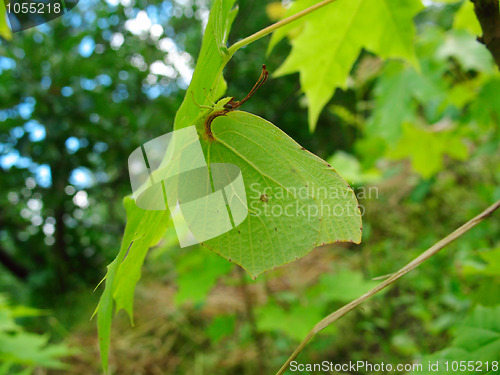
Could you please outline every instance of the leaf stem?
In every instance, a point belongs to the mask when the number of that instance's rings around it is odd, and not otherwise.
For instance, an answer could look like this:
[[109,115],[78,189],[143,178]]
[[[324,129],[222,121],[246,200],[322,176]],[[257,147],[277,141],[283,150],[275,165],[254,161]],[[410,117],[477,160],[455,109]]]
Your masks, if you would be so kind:
[[286,25],[314,11],[335,1],[336,0],[324,0],[304,10],[271,25],[243,39],[233,44],[228,50],[229,56],[232,56],[238,49],[243,47],[273,32],[281,27]]
[[340,318],[358,306],[362,303],[417,267],[422,263],[437,253],[443,248],[467,232],[500,207],[500,200],[466,223],[422,253],[422,254],[406,265],[387,279],[363,295],[337,310],[318,322],[299,345],[281,368],[276,375],[282,375],[286,370],[290,364],[300,353],[308,343],[317,333],[333,323]]

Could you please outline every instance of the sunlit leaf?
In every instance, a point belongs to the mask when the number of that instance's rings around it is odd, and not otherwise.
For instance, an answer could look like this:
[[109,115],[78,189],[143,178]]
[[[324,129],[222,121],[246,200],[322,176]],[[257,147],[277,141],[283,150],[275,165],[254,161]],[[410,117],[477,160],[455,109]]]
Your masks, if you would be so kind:
[[202,112],[199,105],[210,105],[212,101],[216,100],[224,93],[226,86],[222,73],[223,69],[229,60],[226,44],[228,35],[233,21],[237,12],[237,8],[232,9],[235,0],[219,0],[214,1],[207,26],[204,35],[201,49],[192,79],[184,99],[175,117],[174,128],[178,129],[193,125]]
[[464,29],[468,31],[473,35],[477,36],[482,34],[482,30],[479,22],[474,11],[474,5],[472,1],[465,0],[455,15],[453,26],[456,29]]
[[[280,75],[300,72],[301,87],[308,99],[309,111],[309,124],[311,131],[315,128],[320,112],[333,95],[337,87],[345,88],[349,74],[362,49],[366,49],[384,58],[403,58],[418,66],[413,44],[415,33],[413,18],[422,8],[420,0],[386,0],[379,2],[368,0],[336,1],[308,17],[301,33],[291,40],[292,50],[289,56],[275,74]],[[312,52],[322,50],[321,56]],[[309,3],[310,0],[301,0]]]
[[[305,16],[291,23],[279,28],[272,35],[268,47],[267,51],[269,54],[278,42],[287,37],[291,40],[299,34],[302,29],[304,24],[310,16]],[[280,18],[284,19],[291,16],[317,3],[317,1],[313,0],[303,0],[299,1],[295,1],[287,8],[283,11]],[[275,22],[277,20],[272,18]],[[271,14],[268,15],[271,17]]]
[[132,320],[133,314],[133,297],[136,284],[140,277],[142,264],[148,249],[156,244],[164,233],[169,216],[169,211],[149,211],[138,208],[132,198],[126,196],[124,203],[127,213],[127,222],[119,253],[113,262],[109,264],[105,282],[105,287],[96,310],[100,349],[103,368],[107,371],[111,329],[111,323],[114,307],[114,301],[116,301],[116,312],[122,308],[127,311]]
[[8,40],[10,40],[12,37],[11,31],[8,25],[8,24],[6,12],[4,1],[0,2],[0,37],[2,37]]
[[440,58],[448,58],[452,57],[457,59],[463,68],[467,70],[472,70],[488,72],[493,71],[494,67],[493,58],[484,45],[478,42],[474,36],[469,33],[462,30],[455,30],[457,31],[447,33],[444,43],[437,51],[437,56]]

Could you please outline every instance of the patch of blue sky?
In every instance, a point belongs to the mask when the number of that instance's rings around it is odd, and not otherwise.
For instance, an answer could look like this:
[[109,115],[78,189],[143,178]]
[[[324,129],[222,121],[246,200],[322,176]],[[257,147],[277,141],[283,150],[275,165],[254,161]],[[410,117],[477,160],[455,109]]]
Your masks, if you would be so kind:
[[82,26],[83,22],[81,15],[79,13],[70,11],[66,13],[62,16],[62,20],[63,22],[66,26],[70,26],[69,25],[74,28],[78,28]]
[[90,187],[94,184],[94,178],[92,172],[88,169],[84,167],[78,167],[73,170],[69,178],[69,183],[73,185],[78,189],[82,189]]
[[118,5],[121,2],[118,0],[106,0],[106,3],[111,6],[113,6],[113,7]]
[[13,150],[4,155],[0,156],[0,165],[4,170],[9,169],[16,164],[19,158],[19,154],[17,150]]
[[32,114],[35,108],[36,100],[31,97],[27,97],[24,102],[17,105],[17,111],[20,116],[24,119],[28,119]]
[[23,128],[21,127],[13,127],[10,132],[13,137],[17,138],[21,138],[25,133]]
[[109,86],[112,84],[112,80],[110,76],[106,74],[100,74],[94,79],[96,80],[98,84],[105,86]]
[[0,56],[0,73],[1,75],[4,70],[10,70],[15,68],[16,66],[15,60],[12,59],[7,57]]
[[50,88],[52,81],[52,79],[48,76],[43,76],[40,82],[42,88],[46,90]]
[[68,86],[63,86],[61,90],[61,94],[65,97],[69,97],[73,95],[73,91],[74,92],[72,88]]
[[40,186],[46,188],[50,187],[52,184],[52,179],[50,166],[46,164],[42,164],[37,166],[34,172],[35,178],[36,183]]
[[108,146],[106,143],[102,142],[96,142],[93,148],[93,151],[96,153],[102,153],[108,150]]
[[80,86],[85,90],[91,91],[95,89],[97,85],[96,81],[95,80],[82,77],[81,79],[80,77]]
[[95,42],[93,38],[91,36],[87,35],[81,41],[78,47],[78,51],[81,56],[87,58],[91,56],[94,51],[95,47]]
[[66,150],[67,148],[68,153],[72,154],[76,152],[81,148],[81,144],[79,139],[75,137],[69,137],[65,142]]
[[46,164],[38,164],[33,162],[31,158],[27,157],[21,156],[17,150],[13,150],[4,155],[0,156],[0,166],[2,169],[7,170],[15,166],[16,168],[23,169],[28,169],[33,175],[37,184],[42,187],[47,188],[52,185],[52,179],[50,166]]
[[25,123],[24,128],[25,131],[29,133],[29,137],[30,141],[34,142],[38,142],[44,140],[46,136],[46,130],[44,126],[37,121],[35,120],[29,120],[29,121]]

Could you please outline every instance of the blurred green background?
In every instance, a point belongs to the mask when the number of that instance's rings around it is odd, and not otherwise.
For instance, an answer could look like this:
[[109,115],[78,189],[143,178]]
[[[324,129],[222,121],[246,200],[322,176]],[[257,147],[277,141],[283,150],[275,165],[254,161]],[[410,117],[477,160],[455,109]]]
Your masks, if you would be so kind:
[[[270,79],[242,108],[274,123],[307,149],[329,161],[357,192],[363,215],[363,243],[320,247],[300,260],[251,280],[239,268],[200,246],[180,250],[172,227],[158,247],[150,251],[136,292],[134,329],[122,312],[114,322],[110,368],[116,374],[274,374],[317,320],[376,285],[374,278],[393,273],[419,253],[500,198],[500,74],[486,48],[475,40],[480,31],[468,2],[428,2],[415,19],[417,33],[416,47],[420,71],[398,60],[384,61],[364,51],[354,65],[347,90],[338,90],[322,114],[315,132],[308,131],[306,101],[301,93],[298,74]],[[3,38],[0,48],[0,374],[35,373],[101,374],[95,322],[89,321],[101,291],[93,292],[118,250],[126,218],[121,199],[131,193],[127,165],[128,155],[142,143],[172,130],[173,119],[190,80],[210,6],[207,0],[146,1],[142,0],[82,0],[71,12],[46,24]],[[375,363],[409,363],[445,353],[441,350],[457,345],[461,325],[480,316],[498,316],[500,301],[500,219],[496,214],[387,290],[321,333],[301,354],[299,362],[342,362],[363,360]],[[225,70],[229,96],[243,98],[260,73],[263,62],[272,74],[291,51],[285,39],[267,56],[267,37],[239,51]],[[240,0],[240,10],[230,35],[230,44],[272,23],[281,6],[269,1]],[[500,335],[499,326],[485,327]]]

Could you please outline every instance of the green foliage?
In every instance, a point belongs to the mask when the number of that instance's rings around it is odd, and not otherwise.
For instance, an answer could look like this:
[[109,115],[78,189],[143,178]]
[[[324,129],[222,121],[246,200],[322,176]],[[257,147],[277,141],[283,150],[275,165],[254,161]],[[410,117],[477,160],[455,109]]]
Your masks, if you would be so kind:
[[207,250],[195,246],[190,252],[179,260],[176,265],[176,270],[178,274],[177,282],[178,288],[175,297],[175,302],[180,305],[187,302],[197,305],[203,303],[206,299],[208,294],[216,284],[219,278],[229,272],[232,268],[231,264],[221,258],[207,254]]
[[482,131],[487,131],[496,125],[495,120],[499,118],[500,114],[500,98],[497,94],[500,87],[500,79],[498,76],[494,76],[489,79],[484,81],[482,86],[479,87],[477,97],[473,104],[473,108],[471,108],[473,119]]
[[5,4],[2,2],[0,5],[0,36],[8,40],[12,39],[11,38],[11,32],[7,22],[7,17],[6,13]]
[[270,303],[257,309],[258,327],[262,332],[279,332],[288,336],[296,342],[300,342],[307,334],[314,325],[323,317],[321,305],[310,303],[305,305],[298,303],[293,304],[288,308],[284,308],[274,303]]
[[[329,312],[326,308],[339,303],[347,303],[363,294],[378,284],[374,281],[366,281],[361,272],[345,269],[337,271],[339,272],[323,274],[316,283],[309,288],[304,298],[296,298],[292,295],[285,293],[278,294],[265,305],[257,308],[258,325],[259,329],[266,332],[283,333],[295,341],[300,342],[309,332],[313,326]],[[328,335],[335,332],[335,328],[327,330]]]
[[148,249],[157,244],[165,231],[169,213],[165,211],[142,210],[135,205],[135,201],[127,196],[124,200],[128,219],[119,253],[116,258],[108,267],[108,271],[105,278],[105,287],[96,310],[99,335],[99,341],[103,366],[107,370],[111,325],[115,300],[117,313],[121,308],[126,310],[131,320],[133,319],[133,298],[135,286],[141,275],[141,268]]
[[76,352],[76,351],[67,347],[65,344],[48,344],[49,336],[28,332],[20,325],[15,320],[19,318],[39,316],[44,314],[44,312],[22,306],[11,306],[6,298],[0,294],[0,361],[2,364],[0,367],[0,374],[4,375],[13,374],[31,374],[37,368],[63,369],[68,367],[60,360]]
[[410,157],[412,168],[424,178],[429,178],[438,172],[443,169],[443,157],[445,154],[458,160],[466,160],[468,153],[466,146],[461,140],[460,135],[456,135],[449,131],[444,131],[438,132],[424,129],[408,124],[403,124],[403,134],[395,147],[389,155],[392,158],[397,159]]
[[322,301],[328,302],[333,301],[347,303],[357,298],[376,286],[379,283],[375,281],[367,281],[363,276],[361,272],[344,269],[333,273],[325,274],[320,277],[319,281],[311,290],[311,294]]
[[202,44],[199,56],[189,87],[182,103],[175,116],[174,129],[179,129],[193,125],[202,112],[199,105],[209,105],[223,95],[226,89],[226,84],[222,75],[223,70],[230,58],[226,45],[232,23],[237,13],[237,8],[232,9],[235,0],[217,0],[213,2],[207,26],[205,30]]
[[480,304],[486,306],[497,306],[500,302],[500,252],[498,247],[491,249],[485,248],[468,257],[463,263],[463,269],[462,273],[468,283],[474,291],[470,297],[474,304]]
[[[145,42],[142,36],[131,34],[124,25],[129,16],[125,6],[91,0],[78,5],[64,16],[41,26],[13,34],[11,41],[0,40],[0,144],[1,169],[5,177],[0,185],[0,225],[1,231],[0,250],[9,254],[26,273],[20,287],[31,295],[33,305],[53,307],[61,302],[60,294],[95,286],[102,278],[106,265],[114,259],[124,227],[125,218],[122,198],[130,192],[130,181],[127,171],[126,156],[148,139],[172,130],[173,117],[184,95],[180,90],[183,78],[175,68],[171,78],[152,74],[144,68],[162,59],[165,55],[159,42],[169,40],[176,45],[195,45],[200,39],[199,30],[192,36],[181,31],[192,21],[183,16],[174,18],[169,22],[182,35],[171,33],[168,39],[150,38]],[[124,35],[124,43],[117,49],[109,40],[112,35]],[[80,53],[84,45],[95,45],[91,55]],[[5,164],[4,159],[14,159],[10,166]],[[160,6],[158,2],[149,2],[152,7]],[[40,208],[32,211],[32,203]]]
[[[294,260],[305,255],[315,247],[327,243],[342,241],[360,242],[361,237],[361,221],[356,199],[348,184],[325,162],[303,149],[273,125],[258,117],[242,112],[234,112],[215,119],[212,124],[213,142],[206,133],[205,119],[215,108],[208,112],[200,108],[198,100],[202,103],[218,98],[224,86],[222,72],[230,57],[225,46],[230,28],[236,12],[231,9],[234,1],[215,1],[205,34],[198,62],[184,100],[176,116],[174,129],[180,129],[195,123],[209,162],[231,163],[240,167],[246,186],[260,185],[264,191],[249,202],[249,215],[239,228],[207,241],[203,245],[243,267],[254,277],[265,271]],[[133,207],[132,199],[127,198],[126,203],[128,222],[120,253],[108,269],[106,288],[97,309],[100,341],[104,368],[106,369],[110,330],[114,298],[117,312],[123,307],[132,318],[133,295],[135,286],[140,277],[140,269],[149,247],[156,244],[165,231],[167,212],[144,211]],[[283,215],[285,209],[298,207],[297,214]],[[265,190],[269,192],[269,202],[264,202],[261,198]],[[281,208],[280,219],[275,218],[274,208]],[[276,169],[276,163],[282,163],[284,168]],[[201,292],[196,298],[202,297],[205,293]],[[253,203],[258,203],[260,207],[253,207]],[[329,212],[323,213],[324,206]]]
[[485,252],[481,254],[480,254],[483,259],[487,264],[485,268],[481,270],[481,273],[491,276],[496,276],[500,275],[500,248],[496,248],[498,249],[491,250],[490,252]]
[[462,5],[456,13],[454,19],[453,27],[456,29],[464,29],[468,31],[474,35],[481,35],[482,33],[481,27],[478,21],[474,12],[474,5],[472,1],[463,1]]
[[[362,43],[376,40],[370,29],[385,30],[392,25],[374,16],[387,14],[385,4],[398,8],[394,2],[376,3],[368,28],[348,30],[338,17],[352,19],[353,12],[330,17],[328,31],[317,38],[322,44],[343,33],[347,39],[333,65],[332,77],[344,76],[340,89],[335,90],[313,133],[306,128],[308,99],[302,96],[298,74],[271,79],[243,107],[248,113],[234,112],[213,121],[214,134],[225,144],[203,141],[204,150],[213,149],[259,179],[284,172],[296,161],[267,155],[276,142],[250,129],[271,131],[295,150],[299,144],[323,158],[359,192],[372,187],[378,193],[369,200],[358,194],[363,216],[363,243],[324,246],[302,258],[253,280],[246,276],[247,297],[241,290],[241,275],[232,264],[205,248],[178,249],[176,234],[167,213],[148,216],[126,197],[127,225],[119,256],[110,266],[98,312],[103,358],[108,352],[112,316],[123,308],[138,326],[131,331],[125,313],[113,321],[115,331],[110,369],[119,374],[155,372],[174,374],[240,374],[273,373],[318,320],[366,291],[376,283],[371,279],[391,273],[500,197],[499,149],[500,83],[497,70],[485,47],[475,40],[481,33],[470,1],[425,2],[425,9],[414,17],[410,6],[401,10],[402,29],[414,33],[404,46],[414,53],[413,64],[408,57],[386,59],[384,47],[370,49]],[[152,138],[170,131],[177,108],[176,129],[196,124],[203,139],[205,117],[221,107],[200,109],[197,104],[209,106],[223,96],[228,80],[228,95],[244,98],[264,62],[273,74],[297,42],[330,7],[366,9],[368,2],[340,1],[274,32],[270,44],[263,38],[229,57],[226,42],[232,43],[268,25],[265,4],[249,0],[238,0],[239,13],[232,9],[234,1],[215,1],[200,53],[200,22],[206,24],[207,4],[203,2],[158,1],[108,2],[82,1],[69,14],[42,27],[13,34],[11,41],[0,41],[0,161],[17,151],[21,161],[9,168],[1,164],[0,255],[9,255],[29,271],[26,279],[15,280],[3,266],[0,272],[0,287],[23,302],[30,297],[42,307],[62,306],[55,319],[30,321],[30,332],[51,332],[51,336],[69,336],[87,349],[69,359],[70,373],[101,373],[94,351],[96,338],[88,320],[88,291],[102,276],[103,267],[116,256],[116,246],[124,226],[122,197],[131,191],[125,161],[132,150]],[[363,360],[390,363],[409,363],[458,349],[481,353],[481,337],[498,335],[494,327],[473,328],[470,335],[464,335],[460,318],[480,304],[492,309],[470,326],[497,314],[500,295],[498,221],[495,215],[387,290],[315,337],[301,355],[301,362]],[[141,11],[147,12],[154,24],[164,27],[160,37],[149,31],[133,33],[125,25]],[[52,186],[33,186],[34,165],[22,165],[23,158],[50,166]],[[198,62],[188,94],[172,56],[182,57],[188,70],[195,58]],[[71,172],[80,165],[92,172],[93,185],[81,188],[68,181]],[[293,14],[313,3],[300,0],[286,10],[280,3],[273,5],[273,20]],[[300,149],[310,159],[301,162],[306,173],[313,166],[323,167],[334,184],[342,181],[319,159]],[[334,53],[331,43],[307,49],[303,60],[320,61],[324,53]],[[26,123],[34,119],[46,128],[47,138],[32,142]],[[259,154],[237,139],[244,135],[259,139],[265,149]],[[78,53],[83,38],[95,41],[95,51],[87,58]],[[88,208],[76,206],[74,196],[80,189],[88,195]],[[82,143],[79,150],[71,153],[64,144],[72,136]],[[154,70],[163,61],[174,73],[163,76]],[[44,204],[38,215],[30,209],[32,199]],[[249,188],[250,199],[261,208],[265,203]],[[289,236],[295,238],[305,231],[300,221]],[[237,144],[244,161],[224,145]],[[99,83],[101,73],[109,77],[109,85]],[[58,222],[51,235],[43,226]],[[277,43],[286,36],[292,41],[292,48],[286,43]],[[29,114],[22,110],[27,103],[35,109]],[[283,167],[284,171],[271,170],[269,164]],[[230,258],[225,244],[216,244]],[[178,51],[161,49],[164,42]],[[250,128],[235,118],[254,123]],[[59,292],[63,288],[71,291],[70,297]],[[298,142],[290,140],[272,122]],[[108,150],[96,152],[104,142]],[[242,244],[238,253],[249,254]],[[466,337],[450,344],[450,338]],[[269,197],[266,207],[277,201]],[[282,238],[271,233],[271,241]]]
[[[439,362],[439,374],[450,374],[458,372],[451,367],[452,361],[468,365],[470,360],[473,365],[472,367],[466,367],[466,370],[461,369],[459,373],[468,374],[475,374],[479,372],[492,373],[490,374],[498,373],[500,366],[498,355],[500,352],[500,323],[498,319],[500,315],[500,306],[489,308],[487,307],[477,306],[471,314],[465,318],[456,331],[452,342],[450,346],[436,353],[424,357],[421,361],[424,365],[424,371],[417,373],[429,374],[436,373],[425,368],[428,362],[433,363]],[[445,361],[449,361],[448,370],[446,370]],[[496,364],[496,368],[493,368],[492,362]],[[488,361],[488,368],[485,366]]]
[[221,316],[216,316],[207,328],[207,333],[211,340],[215,343],[230,335],[234,332],[236,316],[232,315],[223,315]]
[[[116,300],[116,310],[125,309],[132,320],[133,316],[133,296],[136,284],[140,277],[140,270],[148,249],[160,240],[165,230],[169,213],[168,211],[156,211],[142,210],[138,208],[132,198],[126,198],[125,202],[127,210],[127,225],[118,257],[108,266],[105,288],[96,311],[98,317],[99,339],[103,367],[107,372],[111,325],[114,302]],[[234,19],[234,12],[229,13],[234,1],[216,1],[206,31],[198,64],[205,67],[205,74],[200,73],[200,68],[196,68],[190,86],[201,85],[194,97],[202,102],[209,99],[200,100],[205,92],[200,87],[209,88],[210,95],[214,96],[220,93],[219,85],[222,81],[222,71],[224,64],[227,60],[223,56],[222,44],[225,43],[231,22],[230,19]],[[174,128],[178,129],[191,125],[199,113],[199,109],[194,102],[189,90],[177,113]],[[219,33],[214,38],[216,29]]]
[[423,79],[414,69],[408,69],[401,63],[392,62],[385,66],[382,75],[378,81],[374,90],[375,100],[376,106],[366,126],[366,132],[368,136],[380,138],[387,142],[392,143],[398,140],[401,135],[401,122],[412,120],[417,107],[412,99],[420,92],[424,94],[417,97],[427,100],[437,95],[439,92],[433,80],[427,78]]
[[[169,215],[169,211],[157,211],[143,210],[138,208],[131,197],[124,200],[127,211],[127,225],[118,257],[108,266],[105,288],[96,311],[98,317],[99,339],[103,367],[107,372],[112,315],[115,300],[117,313],[121,308],[126,310],[131,320],[133,319],[133,297],[136,284],[140,277],[140,272],[144,258],[149,248],[154,245],[160,240],[164,233]],[[235,0],[214,2],[213,10],[205,34],[198,64],[204,67],[204,72],[200,72],[201,68],[195,69],[190,87],[199,85],[194,98],[198,97],[201,103],[205,101],[200,98],[207,92],[200,88],[210,88],[210,95],[214,97],[220,94],[223,80],[222,71],[224,65],[228,59],[223,57],[224,52],[223,47],[226,41],[232,19],[234,19],[235,12],[230,10]],[[174,128],[178,129],[191,125],[199,113],[199,109],[196,105],[189,91],[177,113]]]
[[[425,28],[417,40],[417,54],[420,66],[419,73],[412,66],[406,66],[398,62],[388,62],[383,69],[383,73],[376,82],[374,90],[376,105],[366,124],[365,138],[358,141],[360,149],[364,149],[364,154],[392,159],[410,159],[413,170],[425,178],[430,178],[443,169],[444,154],[456,160],[465,160],[469,152],[466,146],[466,137],[475,137],[469,128],[464,128],[459,125],[471,121],[476,121],[487,129],[493,129],[497,96],[492,94],[496,80],[492,58],[484,47],[475,41],[473,36],[462,30],[451,30],[445,33],[435,28]],[[458,68],[458,73],[451,73],[446,69],[447,65]],[[482,72],[478,75],[467,77],[464,72]],[[476,111],[476,106],[483,108]]]
[[[311,130],[315,129],[319,116],[323,108],[331,98],[338,87],[346,88],[348,76],[362,49],[366,49],[384,58],[402,58],[417,66],[414,46],[415,29],[411,19],[423,8],[419,0],[396,1],[386,0],[380,3],[375,3],[369,0],[358,0],[346,2],[335,2],[324,9],[307,17],[302,31],[291,40],[292,50],[289,56],[275,74],[279,76],[300,71],[301,87],[307,97],[309,109],[309,126]],[[309,0],[294,2],[293,13],[316,2]],[[320,58],[311,51],[322,51]],[[335,32],[331,32],[331,26],[335,24]]]
[[465,70],[492,72],[494,68],[491,56],[487,50],[472,37],[470,33],[462,30],[453,30],[447,33],[444,43],[439,47],[436,57],[444,60],[450,58],[455,58]]
[[492,250],[479,253],[479,256],[482,262],[472,262],[465,267],[464,272],[467,275],[482,275],[495,277],[500,275],[500,247]]
[[[411,66],[393,61],[386,63],[375,86],[376,108],[368,119],[363,147],[368,150],[379,142],[373,149],[376,157],[384,156],[396,160],[410,158],[413,170],[427,179],[442,171],[444,155],[464,161],[469,153],[462,140],[464,134],[451,127],[413,125],[422,121],[437,122],[448,117],[459,118],[450,108],[454,106],[461,110],[473,99],[464,81],[462,90],[451,91],[452,80],[439,81],[445,72],[443,61],[455,61],[465,70],[491,72],[492,60],[466,31],[449,31],[443,44],[436,41],[444,34],[429,28],[414,49],[415,30],[412,17],[421,9],[420,1],[412,0],[404,4],[388,2],[382,7],[362,0],[352,3],[337,3],[309,16],[299,24],[292,24],[278,31],[271,40],[271,49],[286,34],[292,37],[292,52],[276,75],[300,71],[302,88],[308,97],[310,126],[314,128],[320,112],[338,87],[346,88],[347,79],[363,48],[384,58],[402,58],[412,62]],[[210,138],[204,122],[208,115],[220,110],[229,98],[223,99],[207,111],[206,107],[221,96],[227,88],[222,72],[231,57],[226,46],[228,35],[237,11],[232,9],[234,1],[216,1],[213,5],[193,78],[175,120],[174,128],[179,129],[195,124],[208,162],[231,162],[240,168],[247,186],[257,184],[260,188],[249,193],[249,216],[239,228],[207,241],[203,245],[246,269],[254,277],[265,271],[302,257],[316,246],[337,241],[360,242],[360,218],[353,192],[328,164],[302,148],[273,125],[259,117],[243,112],[229,112],[212,120]],[[115,299],[117,311],[124,308],[132,318],[133,294],[147,250],[161,239],[167,224],[167,215],[131,209],[132,200],[128,198],[127,216],[129,221],[119,255],[109,268],[104,292],[98,309],[101,346],[105,368],[109,346],[110,322]],[[324,312],[323,305],[336,302],[347,302],[369,289],[374,283],[365,282],[359,273],[341,272],[330,277],[322,277],[309,296],[315,304],[294,303],[284,309],[279,303],[272,301],[258,309],[258,328],[263,331],[281,331],[295,340],[303,337]],[[178,304],[189,301],[200,305],[219,278],[231,270],[229,265],[192,252],[177,265],[179,287],[175,299]],[[381,177],[375,170],[365,171],[365,166],[346,153],[338,152],[331,159],[347,172],[350,179],[361,184],[376,180]],[[280,215],[279,221],[272,215],[273,209],[284,210],[299,204],[309,207],[341,207],[343,212],[354,214],[341,217],[316,215]],[[338,106],[334,112],[357,127],[365,125],[357,116],[347,116]],[[286,13],[294,13],[308,6],[310,2],[298,1]],[[214,342],[230,332],[217,333],[222,322],[214,321]],[[327,187],[338,194],[324,198],[318,192]],[[341,31],[334,33],[326,32],[333,19]],[[370,21],[374,13],[383,21],[375,28]],[[308,191],[304,198],[296,193],[304,188]],[[312,51],[322,51],[320,60]],[[404,340],[405,334],[399,334],[397,341]],[[261,214],[266,210],[271,211],[271,215]],[[295,325],[300,316],[300,329]],[[325,45],[337,47],[323,50]]]
[[360,162],[355,156],[342,151],[338,151],[327,160],[328,163],[334,166],[336,171],[351,184],[366,185],[375,183],[381,179],[381,176],[379,171],[375,169],[364,171]]

